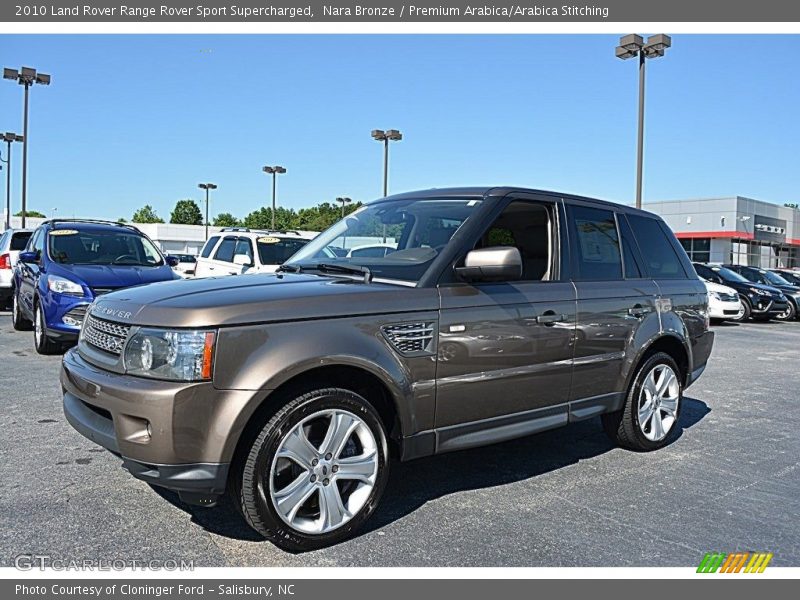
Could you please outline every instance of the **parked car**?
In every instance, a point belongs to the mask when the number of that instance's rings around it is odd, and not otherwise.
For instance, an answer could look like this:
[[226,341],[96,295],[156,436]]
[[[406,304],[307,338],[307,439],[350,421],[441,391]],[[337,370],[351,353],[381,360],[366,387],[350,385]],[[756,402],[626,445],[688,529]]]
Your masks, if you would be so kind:
[[[683,392],[704,372],[715,335],[709,330],[707,292],[677,240],[659,217],[626,206],[556,193],[512,188],[467,188],[402,194],[365,205],[308,243],[274,274],[190,280],[100,296],[92,306],[78,346],[64,355],[61,372],[65,417],[78,432],[122,457],[123,464],[136,478],[177,491],[183,501],[211,507],[227,491],[251,528],[283,548],[296,551],[322,547],[351,537],[376,509],[387,481],[390,456],[405,460],[497,442],[599,416],[609,437],[624,447],[647,452],[664,446],[677,431]],[[328,246],[345,247],[344,238],[377,237],[387,224],[397,233],[397,250],[379,257],[331,257]],[[439,357],[437,348],[449,338],[485,338],[461,356]]]
[[308,242],[312,236],[294,231],[261,231],[236,227],[223,229],[221,233],[210,237],[204,246],[196,262],[195,277],[200,278],[205,277],[273,272]]
[[350,258],[357,257],[384,257],[388,254],[396,250],[396,246],[391,244],[373,244],[369,245],[362,245],[351,248],[347,253],[346,256]]
[[794,285],[800,286],[800,271],[792,269],[770,269],[770,271],[779,275],[790,283]]
[[761,320],[769,320],[785,313],[788,307],[788,301],[782,292],[774,287],[751,282],[735,271],[720,265],[712,264],[692,263],[699,276],[705,280],[720,284],[735,289],[739,295],[744,309],[744,314],[741,320],[746,320],[750,318]]
[[[42,354],[53,353],[76,341],[88,306],[97,297],[122,288],[178,278],[153,242],[133,226],[108,222],[57,219],[45,221],[31,236],[24,251],[20,252],[14,278],[15,284],[12,306],[12,319],[15,330],[34,329],[35,349]],[[107,336],[109,332],[98,332],[96,336]]]
[[19,252],[23,250],[33,231],[26,229],[7,229],[0,237],[0,308],[4,308],[8,306],[11,301],[14,283],[13,276],[13,271],[16,266]]
[[176,264],[173,269],[177,274],[184,278],[193,276],[195,272],[197,257],[191,254],[173,254],[167,256],[168,260],[171,257]]
[[798,316],[798,306],[800,306],[800,287],[789,282],[784,277],[769,270],[756,267],[737,265],[724,265],[728,268],[737,272],[749,281],[769,286],[778,289],[783,293],[787,300],[787,306],[784,312],[775,317],[780,320],[795,320]]
[[744,318],[745,311],[741,300],[736,290],[732,288],[715,283],[711,281],[703,280],[708,291],[709,303],[709,316],[712,321],[742,321]]

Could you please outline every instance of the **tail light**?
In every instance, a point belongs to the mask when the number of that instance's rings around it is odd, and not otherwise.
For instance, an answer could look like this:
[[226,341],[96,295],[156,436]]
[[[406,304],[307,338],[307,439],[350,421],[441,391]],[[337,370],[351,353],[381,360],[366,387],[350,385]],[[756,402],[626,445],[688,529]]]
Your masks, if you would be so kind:
[[0,254],[0,270],[11,270],[11,263],[10,256],[8,253]]

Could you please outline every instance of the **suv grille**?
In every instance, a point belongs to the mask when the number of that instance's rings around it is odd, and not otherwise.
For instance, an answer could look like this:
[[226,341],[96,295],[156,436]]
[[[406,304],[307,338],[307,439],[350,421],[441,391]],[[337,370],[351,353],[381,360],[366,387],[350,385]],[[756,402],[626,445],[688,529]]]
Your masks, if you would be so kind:
[[400,354],[407,355],[411,355],[419,353],[432,353],[434,338],[434,322],[418,322],[416,323],[407,323],[382,326],[382,331],[391,344]]
[[130,326],[115,323],[97,318],[90,314],[82,333],[84,340],[89,344],[103,351],[116,355],[120,355],[129,330]]

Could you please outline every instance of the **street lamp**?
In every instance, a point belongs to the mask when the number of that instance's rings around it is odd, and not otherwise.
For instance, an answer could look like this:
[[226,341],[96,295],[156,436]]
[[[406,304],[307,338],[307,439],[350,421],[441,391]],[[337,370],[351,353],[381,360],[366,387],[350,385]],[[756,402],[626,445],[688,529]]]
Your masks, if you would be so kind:
[[11,144],[15,142],[24,142],[24,137],[12,132],[7,132],[0,137],[0,141],[5,141],[7,145],[6,159],[2,161],[6,164],[6,168],[7,172],[6,177],[6,196],[5,219],[5,229],[10,229],[11,209],[10,197],[11,183]]
[[384,143],[384,163],[383,186],[383,195],[384,197],[388,195],[388,172],[389,142],[392,141],[398,141],[402,140],[402,135],[400,131],[395,129],[384,130],[376,129],[371,132],[372,138],[376,140]]
[[639,60],[639,90],[638,123],[637,168],[636,197],[636,207],[641,209],[642,199],[643,142],[644,132],[644,105],[645,83],[645,60],[664,56],[666,49],[672,45],[670,36],[663,34],[650,36],[645,44],[643,37],[637,34],[629,34],[620,38],[620,45],[616,47],[615,53],[618,58],[625,60],[638,56]]
[[276,178],[278,174],[283,174],[288,171],[282,166],[264,166],[262,170],[266,173],[272,175],[272,210],[271,229],[275,231],[276,225]]
[[212,190],[217,189],[218,185],[211,183],[198,183],[198,188],[205,190],[205,239],[208,240],[209,213],[209,191]]
[[341,203],[342,205],[342,218],[346,217],[345,216],[345,208],[346,204],[352,203],[352,199],[348,197],[338,197],[337,196],[336,201]]
[[34,84],[50,85],[51,79],[50,75],[42,73],[37,73],[36,69],[28,67],[22,67],[20,71],[4,67],[3,78],[9,80],[16,80],[19,84],[24,86],[23,147],[22,180],[22,221],[21,225],[24,229],[26,222],[26,200],[27,178],[27,150],[29,137],[28,126],[29,88]]

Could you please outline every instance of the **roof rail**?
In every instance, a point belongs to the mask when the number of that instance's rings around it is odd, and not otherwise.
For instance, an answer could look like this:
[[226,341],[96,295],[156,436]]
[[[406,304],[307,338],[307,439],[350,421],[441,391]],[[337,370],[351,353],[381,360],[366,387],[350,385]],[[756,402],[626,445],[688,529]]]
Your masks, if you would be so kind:
[[242,227],[235,226],[231,227],[223,227],[220,232],[226,232],[230,231],[239,232],[250,232],[251,230],[246,227]]
[[134,230],[138,232],[140,231],[137,227],[131,224],[105,220],[82,218],[53,218],[43,221],[44,224],[73,223],[83,223],[98,224],[118,226]]

